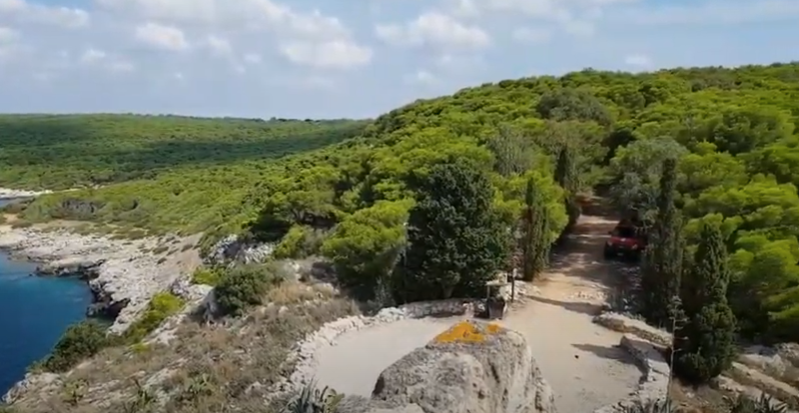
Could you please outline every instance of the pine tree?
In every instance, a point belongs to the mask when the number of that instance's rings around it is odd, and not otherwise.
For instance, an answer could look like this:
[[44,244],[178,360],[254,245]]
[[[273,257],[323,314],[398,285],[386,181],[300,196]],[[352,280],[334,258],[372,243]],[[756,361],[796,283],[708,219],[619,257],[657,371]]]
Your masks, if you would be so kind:
[[435,166],[414,185],[417,195],[417,205],[410,211],[407,231],[408,247],[398,271],[399,283],[404,291],[399,294],[407,301],[438,299],[477,294],[484,294],[486,281],[492,278],[507,260],[510,249],[510,235],[500,216],[493,206],[493,189],[486,173],[468,161],[457,161]]
[[642,312],[650,323],[659,326],[668,326],[674,315],[668,310],[673,307],[672,298],[679,295],[679,286],[682,273],[683,253],[684,248],[682,236],[682,217],[675,205],[675,199],[677,175],[676,170],[676,159],[667,159],[663,164],[658,201],[658,209],[655,221],[649,235],[649,244],[644,259],[641,284],[642,296]]
[[522,240],[523,266],[523,279],[527,281],[531,281],[544,270],[548,261],[551,246],[548,237],[548,215],[544,204],[536,194],[535,182],[533,178],[528,179],[525,197],[525,202],[524,215],[522,219]]
[[731,365],[734,355],[734,336],[736,325],[735,317],[727,302],[726,292],[729,281],[729,271],[727,265],[727,254],[722,235],[718,226],[706,222],[702,228],[701,239],[694,257],[693,269],[683,281],[680,295],[683,312],[686,322],[675,331],[675,337],[680,337],[675,342],[674,350],[676,354],[674,365],[674,372],[685,380],[695,383],[704,383],[720,374]]

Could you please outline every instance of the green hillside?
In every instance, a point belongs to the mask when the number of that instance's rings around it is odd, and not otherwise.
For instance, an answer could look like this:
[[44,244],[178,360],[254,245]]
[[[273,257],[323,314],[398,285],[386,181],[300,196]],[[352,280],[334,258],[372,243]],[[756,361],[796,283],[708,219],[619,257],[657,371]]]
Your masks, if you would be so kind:
[[269,173],[269,166],[278,159],[324,148],[360,134],[367,122],[345,120],[327,121],[216,119],[168,116],[105,115],[0,115],[0,187],[26,189],[85,189],[42,198],[26,211],[25,217],[32,221],[65,218],[122,224],[159,233],[176,230],[191,233],[218,226],[227,220],[228,214],[237,212],[250,189]]
[[161,174],[179,170],[203,168],[276,158],[316,149],[335,143],[359,133],[365,122],[341,121],[320,121],[217,119],[164,116],[112,115],[0,115],[0,185],[7,187],[33,189],[67,189],[111,184],[138,179],[154,178]]
[[[59,188],[92,183],[107,184],[104,188],[41,197],[24,212],[25,219],[71,218],[139,227],[155,231],[206,232],[208,237],[243,231],[257,237],[277,239],[287,233],[282,247],[285,254],[320,247],[308,238],[309,229],[336,229],[322,252],[346,261],[342,251],[362,259],[390,244],[416,196],[411,183],[440,161],[473,159],[489,173],[496,193],[494,202],[510,224],[520,215],[527,179],[533,177],[550,213],[549,234],[553,241],[568,224],[568,211],[562,187],[555,182],[556,155],[566,146],[577,153],[578,186],[610,188],[610,195],[621,205],[645,211],[652,209],[662,158],[679,156],[679,202],[690,221],[686,229],[689,240],[695,242],[701,220],[722,221],[735,275],[731,298],[745,333],[795,339],[799,328],[799,205],[799,63],[731,68],[676,69],[642,74],[584,71],[558,77],[525,78],[465,89],[450,96],[413,103],[379,117],[362,131],[361,137],[332,146],[324,146],[355,134],[360,124],[230,121],[102,116],[85,118],[21,117],[0,118],[0,140],[4,149],[0,166],[0,186],[39,186]],[[305,152],[265,163],[264,158],[290,152]]]

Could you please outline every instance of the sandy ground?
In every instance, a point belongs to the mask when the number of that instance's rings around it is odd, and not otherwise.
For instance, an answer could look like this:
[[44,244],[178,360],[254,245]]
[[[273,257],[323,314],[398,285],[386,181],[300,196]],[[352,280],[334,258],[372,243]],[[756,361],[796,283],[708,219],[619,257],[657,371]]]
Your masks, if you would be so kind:
[[[615,221],[585,214],[580,220],[574,234],[554,260],[551,270],[542,277],[537,295],[529,297],[528,303],[512,312],[501,323],[524,334],[544,375],[556,393],[556,402],[560,411],[575,413],[589,412],[604,405],[616,402],[629,394],[640,379],[641,373],[630,356],[617,347],[622,335],[592,323],[592,316],[600,311],[603,293],[613,285],[617,263],[608,263],[602,257],[602,246]],[[379,373],[399,358],[415,348],[423,345],[458,319],[454,318],[408,320],[344,334],[336,346],[322,349],[317,355],[318,364],[317,379],[320,385],[327,385],[341,392],[369,396]]]

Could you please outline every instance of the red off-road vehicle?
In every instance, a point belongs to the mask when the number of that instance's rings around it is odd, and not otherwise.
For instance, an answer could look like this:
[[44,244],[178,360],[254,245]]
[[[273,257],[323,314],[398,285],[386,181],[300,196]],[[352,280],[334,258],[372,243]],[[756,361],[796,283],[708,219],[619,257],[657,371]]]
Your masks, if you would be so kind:
[[641,223],[630,220],[623,220],[609,233],[610,237],[604,247],[604,258],[609,259],[619,256],[631,259],[638,259],[641,253],[646,247],[647,241]]

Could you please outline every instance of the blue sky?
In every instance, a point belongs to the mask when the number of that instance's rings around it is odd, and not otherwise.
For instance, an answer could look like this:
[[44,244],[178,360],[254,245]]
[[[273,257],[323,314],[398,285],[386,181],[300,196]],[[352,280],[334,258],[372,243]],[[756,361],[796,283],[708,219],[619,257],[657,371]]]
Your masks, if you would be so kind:
[[0,112],[123,112],[172,113],[219,116],[316,118],[371,117],[418,98],[448,94],[464,87],[502,79],[544,74],[559,74],[584,68],[637,71],[677,66],[730,65],[799,60],[799,0],[403,0],[32,0],[0,0]]

